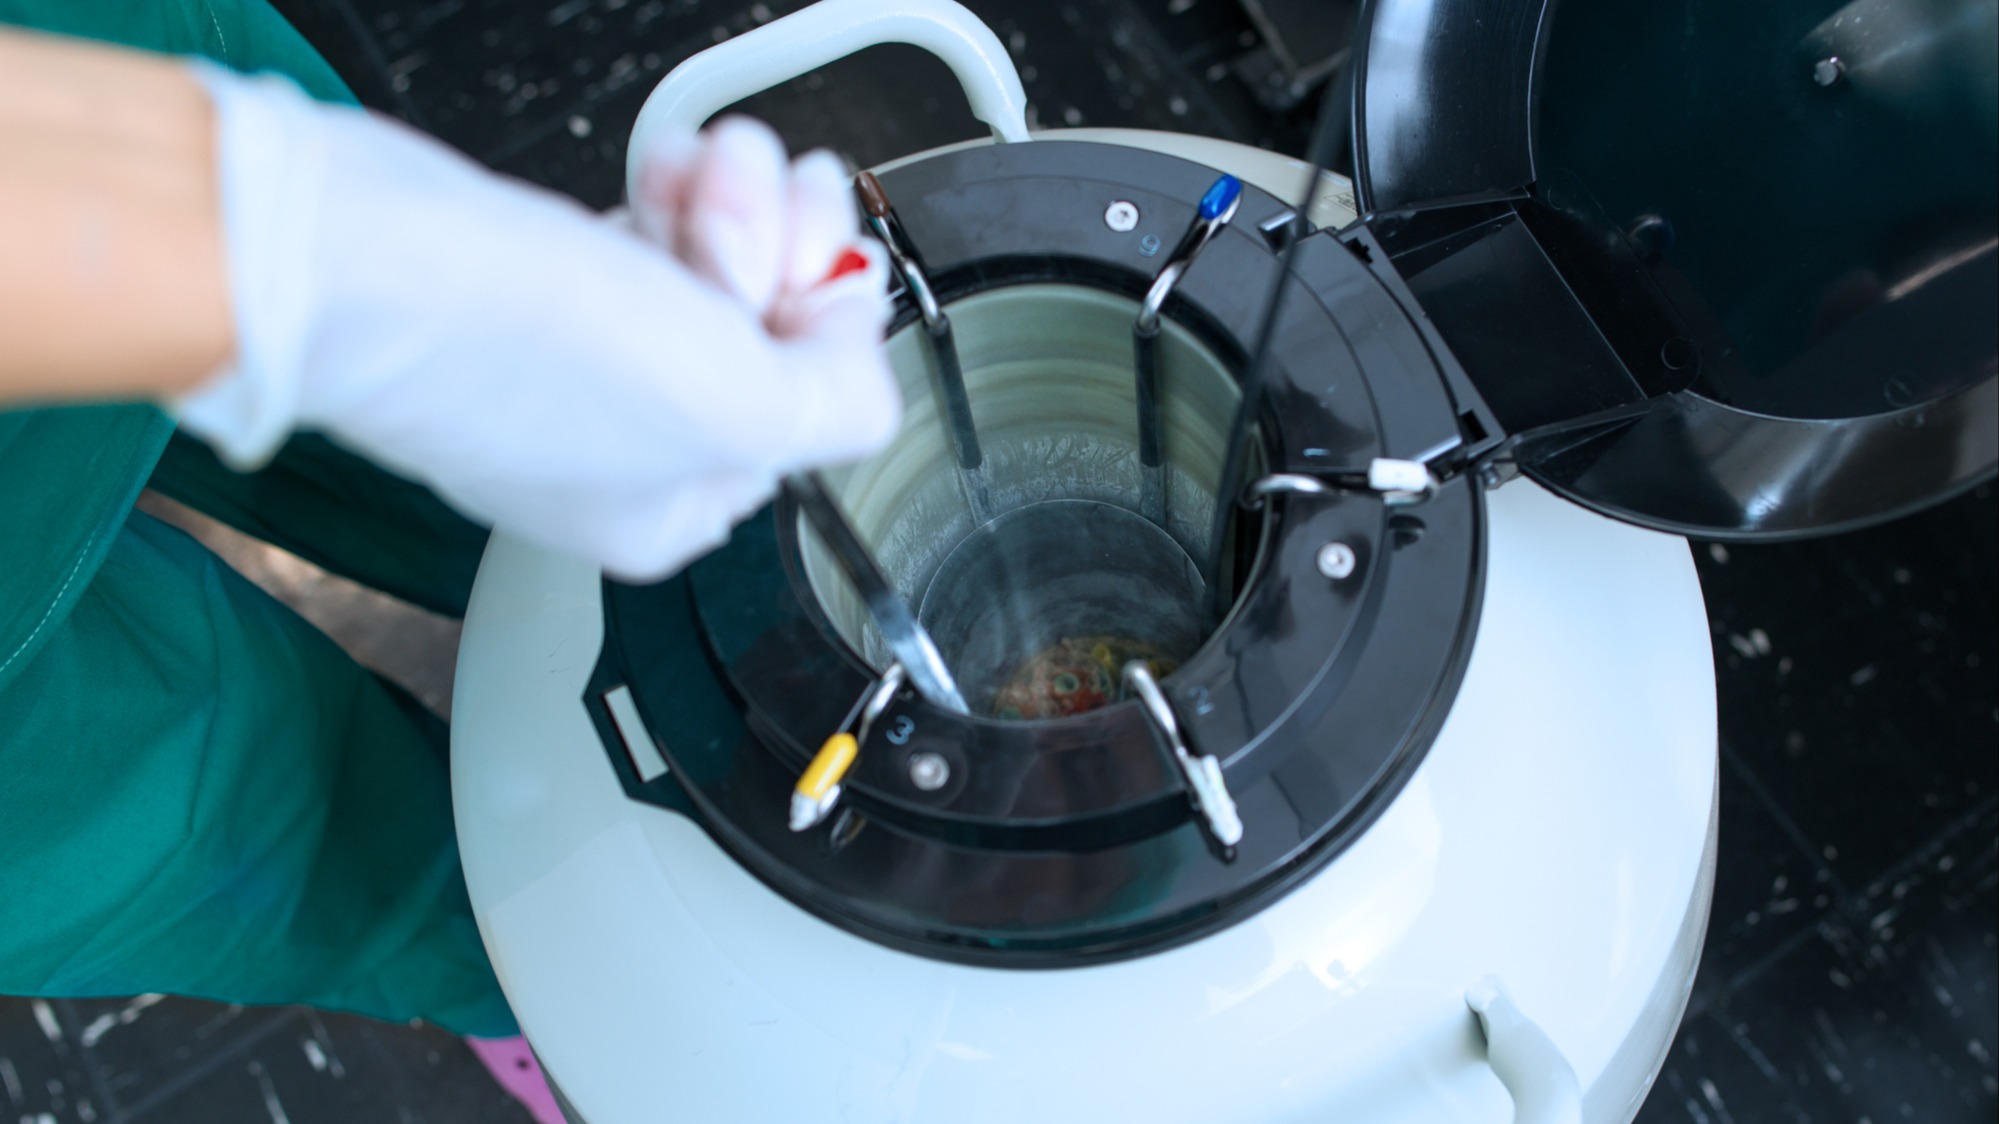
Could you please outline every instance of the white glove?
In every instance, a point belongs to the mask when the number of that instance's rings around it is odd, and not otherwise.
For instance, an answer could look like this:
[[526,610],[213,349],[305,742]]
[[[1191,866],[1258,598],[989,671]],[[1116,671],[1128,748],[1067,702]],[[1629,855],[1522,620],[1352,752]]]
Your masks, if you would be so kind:
[[[663,575],[724,540],[731,524],[763,503],[784,471],[864,456],[887,442],[899,417],[899,399],[879,341],[887,311],[884,264],[877,249],[858,237],[853,206],[782,206],[783,233],[741,259],[726,251],[747,210],[705,220],[724,201],[713,171],[700,180],[700,154],[747,151],[736,124],[709,141],[682,143],[687,183],[704,185],[675,206],[646,209],[688,231],[673,242],[737,289],[727,293],[633,232],[553,194],[499,178],[417,132],[360,111],[318,105],[278,78],[247,79],[204,65],[198,71],[214,102],[237,349],[234,365],[176,404],[182,422],[239,467],[261,463],[294,427],[319,429],[389,468],[423,481],[472,517],[634,579]],[[825,284],[812,284],[848,249],[861,253],[866,268]],[[787,179],[778,150],[780,198],[824,177],[804,166]],[[820,200],[824,184],[798,190]]]
[[663,135],[642,158],[638,197],[631,202],[638,229],[669,249],[698,274],[765,315],[779,302],[818,285],[839,252],[852,243],[857,219],[850,174],[841,158],[825,150],[810,151],[788,167],[784,145],[775,133],[762,123],[743,117],[723,117],[702,134]]

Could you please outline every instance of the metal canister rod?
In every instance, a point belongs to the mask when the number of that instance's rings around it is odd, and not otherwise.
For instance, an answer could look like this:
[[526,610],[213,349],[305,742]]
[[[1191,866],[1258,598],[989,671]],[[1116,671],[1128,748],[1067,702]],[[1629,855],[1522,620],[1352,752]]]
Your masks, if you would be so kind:
[[979,441],[949,316],[944,312],[879,180],[870,171],[858,173],[854,184],[868,223],[886,248],[892,264],[905,283],[921,317],[938,370],[938,390],[962,485],[978,526],[990,521],[994,514]]
[[866,743],[875,721],[885,712],[907,680],[903,665],[898,662],[891,665],[881,678],[869,687],[852,734],[843,728],[828,739],[795,783],[789,810],[789,829],[794,832],[804,831],[825,820],[837,804],[844,791],[842,782]]
[[1133,348],[1141,475],[1141,514],[1163,529],[1166,519],[1166,489],[1159,393],[1159,339],[1161,332],[1161,308],[1194,259],[1233,217],[1241,202],[1241,183],[1233,176],[1223,175],[1210,186],[1198,203],[1195,218],[1151,283],[1133,327]]
[[891,586],[875,558],[856,533],[817,472],[788,474],[783,481],[784,492],[799,506],[862,599],[870,615],[914,687],[931,701],[963,715],[970,710],[934,642],[903,598]]
[[1165,694],[1143,659],[1125,663],[1121,673],[1124,687],[1135,698],[1166,741],[1183,778],[1196,823],[1211,847],[1223,861],[1234,862],[1236,849],[1244,834],[1244,826],[1228,788],[1220,762],[1212,755],[1194,751],[1188,744]]

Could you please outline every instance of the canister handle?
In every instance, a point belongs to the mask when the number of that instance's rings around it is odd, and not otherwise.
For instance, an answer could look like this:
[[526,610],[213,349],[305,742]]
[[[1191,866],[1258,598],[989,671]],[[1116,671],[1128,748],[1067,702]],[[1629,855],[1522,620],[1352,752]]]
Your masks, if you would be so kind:
[[953,0],[823,0],[698,53],[674,68],[649,95],[633,128],[627,163],[627,193],[636,192],[641,156],[657,136],[668,129],[695,130],[718,111],[742,99],[868,47],[888,43],[905,43],[923,48],[944,61],[959,79],[976,117],[990,126],[999,142],[1027,141],[1025,92],[1015,67],[1000,40],[978,17]]
[[1475,983],[1466,993],[1466,1003],[1476,1017],[1487,1044],[1488,1062],[1514,1101],[1514,1124],[1583,1124],[1581,1090],[1571,1065],[1545,1031],[1516,1007],[1496,977],[1488,976]]

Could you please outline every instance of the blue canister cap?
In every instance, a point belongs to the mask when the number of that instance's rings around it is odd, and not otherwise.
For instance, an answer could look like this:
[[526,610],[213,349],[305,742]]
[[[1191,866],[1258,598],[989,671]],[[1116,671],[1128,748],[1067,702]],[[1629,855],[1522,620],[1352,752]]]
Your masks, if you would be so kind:
[[1199,216],[1205,220],[1213,220],[1222,216],[1241,197],[1242,183],[1232,175],[1223,175],[1212,184],[1199,201],[1198,208]]

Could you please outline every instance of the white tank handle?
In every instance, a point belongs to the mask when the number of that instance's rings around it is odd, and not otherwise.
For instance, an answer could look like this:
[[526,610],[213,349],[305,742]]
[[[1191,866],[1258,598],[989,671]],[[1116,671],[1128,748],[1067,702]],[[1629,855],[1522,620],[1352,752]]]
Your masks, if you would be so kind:
[[1571,1066],[1547,1033],[1516,1007],[1496,977],[1486,976],[1466,992],[1466,1002],[1478,1020],[1487,1043],[1488,1062],[1515,1102],[1514,1124],[1583,1124],[1580,1086]]
[[868,47],[888,43],[906,43],[926,49],[951,67],[968,97],[972,111],[1003,143],[1029,139],[1025,121],[1026,97],[1017,70],[997,37],[978,17],[953,0],[822,0],[805,8],[698,53],[673,69],[649,95],[633,128],[627,163],[627,191],[635,191],[640,157],[650,141],[666,129],[696,130],[713,114],[742,99]]

